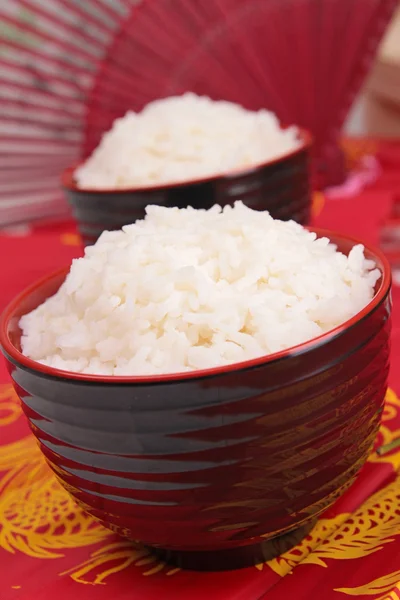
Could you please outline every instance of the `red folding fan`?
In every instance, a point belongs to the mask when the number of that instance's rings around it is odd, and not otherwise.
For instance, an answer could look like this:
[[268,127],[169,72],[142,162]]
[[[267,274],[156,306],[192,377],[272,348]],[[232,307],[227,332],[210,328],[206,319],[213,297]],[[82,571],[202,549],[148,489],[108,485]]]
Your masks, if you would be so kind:
[[60,172],[70,163],[75,161],[82,155],[88,93],[98,70],[99,64],[129,8],[125,2],[93,0],[78,2],[66,0],[9,0],[0,4],[0,225],[47,216],[55,216],[68,212],[60,188]]
[[190,90],[217,99],[223,98],[240,103],[250,109],[266,108],[275,112],[283,123],[296,123],[311,130],[315,138],[315,163],[323,185],[338,182],[343,175],[342,157],[337,144],[340,129],[365,76],[385,28],[397,4],[397,0],[25,0],[9,0],[0,7],[0,132],[0,221],[63,210],[57,196],[59,171],[65,166],[91,151],[114,119],[130,109],[138,110],[151,100]]

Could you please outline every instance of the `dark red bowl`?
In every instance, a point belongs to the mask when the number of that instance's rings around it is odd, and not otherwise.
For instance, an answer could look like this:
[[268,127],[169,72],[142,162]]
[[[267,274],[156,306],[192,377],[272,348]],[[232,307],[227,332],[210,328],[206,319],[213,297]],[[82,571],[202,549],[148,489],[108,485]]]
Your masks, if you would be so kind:
[[[115,531],[132,539],[139,539],[173,561],[197,568],[230,568],[269,558],[299,541],[321,511],[328,507],[349,487],[370,452],[379,427],[387,383],[391,318],[390,267],[382,252],[366,248],[366,256],[375,260],[383,273],[371,303],[355,317],[323,336],[284,352],[226,367],[180,374],[148,377],[113,377],[82,375],[48,368],[21,355],[19,318],[56,292],[65,277],[65,270],[47,277],[18,296],[6,309],[0,321],[0,342],[14,384],[31,427],[48,462],[62,484],[85,509]],[[346,254],[357,241],[318,230],[318,235],[328,235]]]
[[176,206],[183,208],[190,206],[207,209],[216,204],[223,206],[241,200],[249,207],[259,210],[268,210],[274,218],[285,220],[292,219],[304,225],[310,222],[312,198],[311,193],[310,160],[311,135],[302,129],[300,133],[301,144],[295,151],[272,161],[259,165],[248,171],[226,175],[217,175],[211,178],[161,186],[119,190],[94,190],[78,188],[73,177],[77,165],[69,168],[62,174],[62,184],[76,219],[84,245],[93,244],[103,231],[119,229],[123,226],[144,218],[146,206],[153,204],[171,207]]

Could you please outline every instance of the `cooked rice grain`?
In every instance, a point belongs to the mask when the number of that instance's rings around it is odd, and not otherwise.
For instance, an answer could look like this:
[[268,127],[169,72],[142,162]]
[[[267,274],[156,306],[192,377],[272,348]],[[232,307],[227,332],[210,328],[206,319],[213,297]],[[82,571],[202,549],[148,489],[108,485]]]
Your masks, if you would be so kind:
[[320,239],[297,223],[274,220],[267,212],[254,211],[237,202],[234,207],[214,207],[209,211],[148,206],[146,219],[117,231],[103,233],[94,246],[86,248],[84,257],[74,260],[68,277],[55,295],[21,320],[23,353],[33,359],[59,369],[102,375],[138,375],[179,372],[225,365],[277,352],[314,338],[351,318],[371,300],[380,273],[373,262],[365,259],[362,245],[355,246],[347,257],[325,238]]

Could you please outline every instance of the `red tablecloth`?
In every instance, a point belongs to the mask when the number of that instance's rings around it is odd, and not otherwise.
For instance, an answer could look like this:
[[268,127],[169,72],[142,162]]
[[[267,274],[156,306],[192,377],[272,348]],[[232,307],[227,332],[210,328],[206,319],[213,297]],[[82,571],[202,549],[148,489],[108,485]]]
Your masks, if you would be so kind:
[[[286,598],[301,600],[345,600],[352,597],[373,600],[394,600],[400,596],[400,448],[380,457],[374,452],[353,486],[320,520],[309,537],[298,546],[279,558],[257,567],[226,573],[199,573],[179,571],[160,563],[140,547],[135,547],[107,531],[82,512],[59,486],[46,466],[21,414],[20,408],[1,361],[0,366],[0,599],[37,600],[70,600],[75,597],[83,600],[122,599],[137,600],[186,600],[191,596],[200,600],[275,600]],[[76,236],[70,224],[0,234],[1,280],[0,311],[16,293],[42,275],[70,262],[79,252]],[[357,197],[327,201],[316,219],[318,225],[351,233],[376,244],[379,240],[379,229],[389,214],[394,197],[400,190],[400,143],[385,144],[374,142],[365,146],[377,154],[384,172],[376,183]],[[377,445],[387,444],[400,437],[400,372],[400,288],[395,288],[392,368],[385,412]],[[360,152],[360,143],[347,146],[350,159]],[[316,213],[322,208],[323,196],[316,196]]]

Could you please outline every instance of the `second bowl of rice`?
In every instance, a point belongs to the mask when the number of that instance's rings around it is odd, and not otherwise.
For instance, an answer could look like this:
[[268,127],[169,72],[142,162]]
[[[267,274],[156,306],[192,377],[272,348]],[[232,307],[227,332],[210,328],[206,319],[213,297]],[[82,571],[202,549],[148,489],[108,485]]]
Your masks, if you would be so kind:
[[93,243],[103,231],[117,229],[144,217],[146,205],[154,205],[201,208],[210,209],[214,204],[231,205],[239,199],[253,209],[269,211],[274,218],[309,224],[311,212],[310,158],[311,136],[305,131],[295,127],[282,128],[274,114],[263,110],[254,113],[232,103],[186,94],[181,96],[156,101],[145,107],[141,113],[128,112],[125,116],[115,121],[111,130],[103,135],[101,143],[83,163],[70,167],[63,173],[62,184],[72,209],[85,245]]

